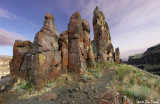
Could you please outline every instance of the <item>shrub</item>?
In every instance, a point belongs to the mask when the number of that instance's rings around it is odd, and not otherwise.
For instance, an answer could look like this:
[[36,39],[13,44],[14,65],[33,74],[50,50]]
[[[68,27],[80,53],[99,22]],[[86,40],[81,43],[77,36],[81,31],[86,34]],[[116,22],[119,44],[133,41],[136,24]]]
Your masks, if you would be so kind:
[[149,92],[151,92],[149,88],[145,87],[137,86],[135,86],[131,88],[127,88],[124,92],[126,95],[127,96],[130,98],[137,100],[146,100],[148,95],[151,93]]

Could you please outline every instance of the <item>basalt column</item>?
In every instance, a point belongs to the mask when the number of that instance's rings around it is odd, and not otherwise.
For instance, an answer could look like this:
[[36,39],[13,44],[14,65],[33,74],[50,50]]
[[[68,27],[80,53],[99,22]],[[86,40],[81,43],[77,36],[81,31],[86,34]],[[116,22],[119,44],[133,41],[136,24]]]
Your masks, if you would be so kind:
[[99,11],[98,7],[96,7],[94,11],[93,23],[94,33],[94,40],[92,42],[93,45],[92,45],[94,49],[94,51],[96,58],[101,60],[103,62],[107,62],[108,60],[113,61],[113,54],[114,50],[112,49],[114,49],[112,44],[111,42],[111,38],[109,30],[109,26],[108,25],[106,21],[105,23],[105,16],[104,16],[102,11]]

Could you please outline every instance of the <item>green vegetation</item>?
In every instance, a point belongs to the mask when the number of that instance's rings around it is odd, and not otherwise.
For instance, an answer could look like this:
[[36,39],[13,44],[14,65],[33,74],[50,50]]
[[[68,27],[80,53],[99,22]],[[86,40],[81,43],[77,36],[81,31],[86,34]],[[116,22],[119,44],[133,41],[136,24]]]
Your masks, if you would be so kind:
[[[86,77],[92,78],[92,76],[98,78],[100,78],[102,75],[102,71],[104,70],[101,70],[105,67],[98,61],[95,65],[94,68],[89,67],[88,70],[89,71],[91,75],[87,75],[88,76]],[[86,74],[84,75],[82,76],[86,76]]]
[[32,86],[31,82],[23,80],[22,80],[17,83],[16,84],[14,87],[14,89],[19,91],[22,92],[28,91],[30,94],[35,94],[36,93],[36,89],[35,91],[33,84]]
[[116,90],[121,93],[123,93],[127,96],[135,101],[156,99],[159,100],[158,98],[160,98],[160,77],[156,75],[154,75],[150,73],[139,69],[133,66],[129,65],[123,64],[119,66],[120,65],[115,65],[115,63],[109,63],[108,66],[108,68],[112,68],[116,69],[116,75],[113,81],[112,82],[115,87],[115,91]]

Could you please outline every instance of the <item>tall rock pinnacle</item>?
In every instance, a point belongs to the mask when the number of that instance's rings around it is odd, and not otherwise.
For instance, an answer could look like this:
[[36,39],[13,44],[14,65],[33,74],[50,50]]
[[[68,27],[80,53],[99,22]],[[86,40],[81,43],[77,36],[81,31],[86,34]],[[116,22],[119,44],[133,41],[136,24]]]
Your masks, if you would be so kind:
[[101,10],[100,12],[98,7],[96,7],[93,13],[94,14],[93,21],[94,37],[94,41],[92,43],[94,47],[94,52],[96,56],[97,59],[101,59],[103,63],[104,62],[107,62],[107,60],[112,61],[113,61],[113,55],[114,51],[113,46],[111,42],[111,38],[109,30],[109,26],[108,25],[106,21],[105,23],[105,17],[102,11]]

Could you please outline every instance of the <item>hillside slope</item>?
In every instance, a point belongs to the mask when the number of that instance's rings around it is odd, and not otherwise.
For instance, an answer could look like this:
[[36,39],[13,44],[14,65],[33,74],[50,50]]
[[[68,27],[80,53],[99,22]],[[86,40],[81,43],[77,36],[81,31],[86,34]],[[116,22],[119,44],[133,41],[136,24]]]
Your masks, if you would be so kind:
[[55,81],[53,82],[49,82],[44,85],[43,89],[37,92],[29,83],[21,80],[16,84],[15,84],[13,89],[10,91],[6,93],[2,93],[3,96],[5,100],[5,104],[28,104],[32,103],[37,104],[45,104],[43,103],[51,104],[104,104],[108,103],[119,104],[135,104],[139,101],[160,102],[160,77],[156,75],[154,75],[130,65],[124,65],[126,64],[119,65],[115,63],[106,63],[102,65],[97,63],[96,67],[93,71],[88,68],[88,72],[87,72],[81,76],[78,76],[72,73],[64,74]]
[[140,54],[136,54],[132,56],[129,57],[128,62],[130,64],[140,68],[156,74],[160,75],[160,44],[158,44],[152,47],[148,48],[146,52]]

